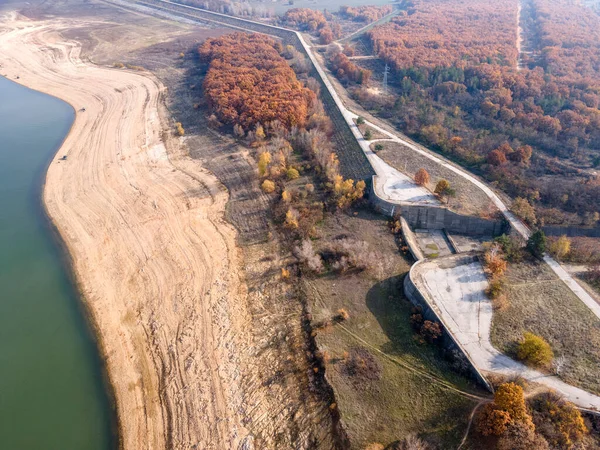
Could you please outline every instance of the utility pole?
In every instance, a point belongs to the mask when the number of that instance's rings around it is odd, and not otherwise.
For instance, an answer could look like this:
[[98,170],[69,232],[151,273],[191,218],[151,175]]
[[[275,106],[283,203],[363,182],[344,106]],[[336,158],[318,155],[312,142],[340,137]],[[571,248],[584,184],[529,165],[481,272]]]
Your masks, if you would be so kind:
[[384,75],[383,80],[383,90],[384,94],[387,94],[388,90],[388,81],[389,67],[387,63],[386,62],[385,68],[383,74]]

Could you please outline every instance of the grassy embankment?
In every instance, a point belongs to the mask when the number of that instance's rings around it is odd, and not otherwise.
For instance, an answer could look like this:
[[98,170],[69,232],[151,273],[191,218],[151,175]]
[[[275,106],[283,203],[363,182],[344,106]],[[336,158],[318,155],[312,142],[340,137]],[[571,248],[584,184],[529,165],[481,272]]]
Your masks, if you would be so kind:
[[[362,210],[356,215],[338,214],[328,217],[320,230],[320,238],[313,242],[316,249],[320,248],[320,243],[341,237],[366,241],[387,260],[385,272],[378,277],[366,272],[329,275],[306,279],[305,288],[313,309],[313,324],[329,319],[342,307],[350,314],[347,321],[318,330],[317,342],[321,351],[327,354],[326,371],[327,379],[334,388],[341,417],[354,448],[361,449],[373,442],[388,444],[414,433],[440,448],[455,448],[466,430],[469,415],[477,402],[451,389],[456,388],[481,393],[464,378],[455,374],[434,346],[418,343],[410,323],[412,304],[403,296],[402,281],[411,264],[400,252],[384,217]],[[357,354],[365,359],[366,370],[351,374],[348,363]]]

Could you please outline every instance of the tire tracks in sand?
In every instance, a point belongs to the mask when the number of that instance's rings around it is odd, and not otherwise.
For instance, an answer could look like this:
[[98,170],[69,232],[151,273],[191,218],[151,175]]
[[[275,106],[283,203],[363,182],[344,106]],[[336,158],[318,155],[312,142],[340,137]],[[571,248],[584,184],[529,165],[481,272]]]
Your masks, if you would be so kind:
[[123,449],[195,448],[212,449],[251,447],[251,439],[242,423],[242,375],[239,348],[249,341],[248,313],[245,307],[245,286],[240,281],[238,249],[235,244],[235,231],[222,217],[228,196],[222,186],[195,161],[187,157],[178,140],[170,139],[168,154],[161,138],[161,84],[149,75],[83,64],[79,57],[80,45],[62,38],[59,31],[83,25],[82,21],[62,19],[33,22],[13,14],[0,19],[1,73],[29,87],[59,97],[72,105],[77,113],[71,132],[49,166],[43,197],[47,209],[73,259],[73,269],[99,337],[116,400]]

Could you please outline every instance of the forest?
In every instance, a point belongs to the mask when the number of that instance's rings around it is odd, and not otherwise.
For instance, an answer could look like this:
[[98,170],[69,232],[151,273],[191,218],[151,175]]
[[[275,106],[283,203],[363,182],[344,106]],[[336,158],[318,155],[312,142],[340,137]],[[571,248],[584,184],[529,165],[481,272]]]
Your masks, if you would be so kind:
[[407,133],[481,173],[511,195],[523,197],[535,206],[540,224],[592,223],[600,208],[600,181],[593,171],[600,163],[600,17],[587,8],[561,0],[532,0],[531,8],[539,42],[534,43],[541,57],[520,70],[517,66],[517,0],[490,2],[479,0],[413,0],[404,14],[368,32],[374,51],[394,68],[393,82],[399,95],[389,107],[379,106],[383,114]]
[[327,21],[331,21],[332,17],[330,13],[314,10],[307,8],[293,8],[286,11],[281,20],[282,25],[290,28],[294,28],[299,30],[317,34],[319,37],[319,43],[324,45],[329,44],[335,39],[340,37],[341,33],[341,27],[337,22],[330,25]]
[[262,18],[274,17],[275,13],[273,9],[262,5],[252,5],[249,3],[244,1],[224,0],[176,0],[180,3],[209,11],[236,16]]
[[213,39],[208,39],[199,49],[200,58],[209,64],[203,87],[206,99],[219,121],[232,125],[239,125],[245,130],[249,130],[259,125],[277,120],[289,128],[293,126],[304,127],[308,113],[316,98],[314,92],[303,86],[280,53],[282,47],[271,38],[258,34],[234,33]]
[[363,5],[354,7],[348,6],[341,6],[338,13],[343,17],[359,22],[371,23],[378,20],[393,11],[393,5],[387,5],[378,6],[370,5]]
[[353,48],[349,47],[345,48],[343,53],[337,46],[332,45],[328,48],[327,55],[328,66],[338,79],[344,83],[357,83],[361,85],[367,85],[372,74],[371,71],[360,67],[353,63],[344,52],[348,53],[348,50]]

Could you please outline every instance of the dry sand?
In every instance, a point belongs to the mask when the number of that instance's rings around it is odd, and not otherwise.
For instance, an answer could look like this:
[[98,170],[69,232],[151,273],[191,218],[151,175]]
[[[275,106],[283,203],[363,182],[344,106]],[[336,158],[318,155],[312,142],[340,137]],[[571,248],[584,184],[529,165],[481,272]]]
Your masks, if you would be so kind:
[[172,128],[164,118],[160,100],[162,85],[149,74],[92,66],[79,60],[80,46],[63,38],[58,32],[82,25],[76,20],[57,19],[33,22],[12,13],[0,19],[0,73],[29,87],[56,96],[70,103],[77,112],[73,128],[49,167],[44,193],[45,205],[73,259],[74,272],[97,331],[116,399],[123,448],[127,449],[191,448],[208,449],[251,448],[251,439],[242,423],[241,372],[237,348],[248,339],[246,293],[237,268],[240,264],[234,229],[223,219],[227,194],[216,179],[185,154],[179,138],[167,138],[168,152],[162,140],[164,128]]

